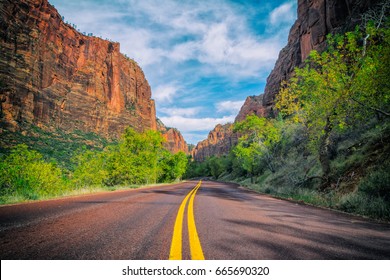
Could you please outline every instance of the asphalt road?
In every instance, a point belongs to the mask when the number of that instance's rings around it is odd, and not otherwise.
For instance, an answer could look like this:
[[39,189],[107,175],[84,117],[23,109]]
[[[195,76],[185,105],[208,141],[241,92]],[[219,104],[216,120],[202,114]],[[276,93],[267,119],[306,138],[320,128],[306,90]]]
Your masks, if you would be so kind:
[[[135,190],[121,191],[0,207],[0,259],[178,259],[204,258],[209,259],[390,259],[390,225],[378,223],[350,215],[276,199],[250,191],[236,185],[209,181],[205,181],[197,188],[197,180],[168,186],[161,186]],[[179,209],[183,210],[180,217]]]

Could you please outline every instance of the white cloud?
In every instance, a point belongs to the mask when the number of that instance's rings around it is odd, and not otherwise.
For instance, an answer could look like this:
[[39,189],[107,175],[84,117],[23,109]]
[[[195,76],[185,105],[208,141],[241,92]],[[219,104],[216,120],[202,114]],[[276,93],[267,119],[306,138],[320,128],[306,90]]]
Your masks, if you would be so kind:
[[231,116],[226,116],[219,118],[188,118],[180,116],[161,117],[162,122],[167,126],[174,127],[178,129],[182,132],[189,132],[200,131],[211,130],[218,124],[222,124],[234,121],[236,115],[229,115]]
[[170,108],[164,107],[166,108],[160,108],[159,111],[169,116],[179,116],[188,117],[193,116],[199,113],[202,108],[201,107],[183,108]]
[[294,4],[291,2],[287,2],[274,9],[270,14],[269,18],[271,25],[280,25],[280,24],[293,21],[295,19],[295,15]]
[[153,97],[157,102],[164,103],[171,103],[174,97],[176,96],[177,92],[179,89],[180,88],[175,85],[171,84],[167,84],[165,85],[161,85],[156,88],[153,92],[152,98]]
[[232,114],[233,115],[237,115],[243,104],[245,100],[240,100],[242,101],[222,101],[217,103],[216,106],[218,112],[228,112]]

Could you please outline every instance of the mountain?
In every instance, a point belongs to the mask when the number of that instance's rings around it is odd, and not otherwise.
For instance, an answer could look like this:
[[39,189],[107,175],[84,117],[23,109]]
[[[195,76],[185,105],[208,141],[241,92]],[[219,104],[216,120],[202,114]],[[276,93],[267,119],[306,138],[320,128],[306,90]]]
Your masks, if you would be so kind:
[[[31,126],[47,131],[59,130],[69,133],[74,131],[91,132],[106,138],[118,138],[128,125],[139,131],[147,129],[157,130],[156,112],[154,100],[152,99],[150,86],[141,68],[136,62],[120,52],[120,44],[93,36],[87,36],[76,30],[74,25],[65,22],[56,9],[45,0],[1,0],[0,35],[0,132],[20,132],[27,133]],[[165,135],[174,151],[187,148],[181,133],[176,131],[175,135],[167,130]]]
[[[361,15],[381,1],[375,0],[360,1],[352,0],[298,0],[297,20],[291,28],[289,33],[287,45],[281,51],[273,69],[267,79],[264,94],[257,96],[251,96],[247,98],[235,120],[235,122],[244,120],[248,115],[253,114],[260,116],[270,117],[274,116],[274,100],[280,89],[281,82],[290,78],[295,67],[299,67],[307,57],[311,50],[323,51],[326,46],[326,35],[331,34],[345,32],[354,28],[362,19]],[[205,154],[209,154],[209,151],[214,151],[214,155],[220,155],[225,154],[231,149],[214,148],[233,141],[230,139],[225,139],[225,137],[236,139],[238,136],[231,134],[219,134],[221,138],[209,140],[209,138],[198,143],[193,153],[194,160],[203,160]]]

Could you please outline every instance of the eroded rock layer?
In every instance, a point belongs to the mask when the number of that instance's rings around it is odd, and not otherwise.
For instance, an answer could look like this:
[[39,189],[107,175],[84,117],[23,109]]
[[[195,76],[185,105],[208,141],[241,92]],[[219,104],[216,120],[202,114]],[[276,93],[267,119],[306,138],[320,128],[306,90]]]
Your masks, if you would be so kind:
[[157,120],[157,127],[158,131],[160,131],[165,140],[164,145],[165,147],[173,153],[178,153],[176,152],[182,151],[187,154],[189,154],[188,146],[185,140],[180,132],[175,128],[169,128],[164,125],[158,118]]
[[59,128],[67,131],[78,130],[97,133],[104,136],[116,137],[122,133],[125,127],[131,126],[138,130],[149,129],[156,129],[155,105],[151,97],[151,90],[143,72],[137,63],[121,54],[119,44],[91,36],[85,36],[63,21],[56,9],[45,0],[2,0],[0,8],[0,47],[0,75],[1,127],[14,131],[23,129],[23,124],[33,124],[45,129]]
[[209,157],[214,156],[218,156],[226,154],[230,151],[232,147],[238,143],[238,135],[233,132],[233,124],[229,123],[224,125],[218,124],[213,130],[208,133],[208,138],[198,143],[194,149],[191,152],[193,159],[197,161],[202,161]]

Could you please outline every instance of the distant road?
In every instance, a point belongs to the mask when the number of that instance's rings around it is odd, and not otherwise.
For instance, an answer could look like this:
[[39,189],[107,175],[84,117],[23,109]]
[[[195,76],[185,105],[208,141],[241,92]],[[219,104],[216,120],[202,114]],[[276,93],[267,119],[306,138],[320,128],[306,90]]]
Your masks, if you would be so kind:
[[390,259],[390,225],[378,223],[345,214],[276,199],[249,191],[236,185],[209,181],[193,181],[167,186],[161,186],[135,190],[120,191],[40,202],[0,207],[0,259],[176,259],[204,258],[209,259]]

